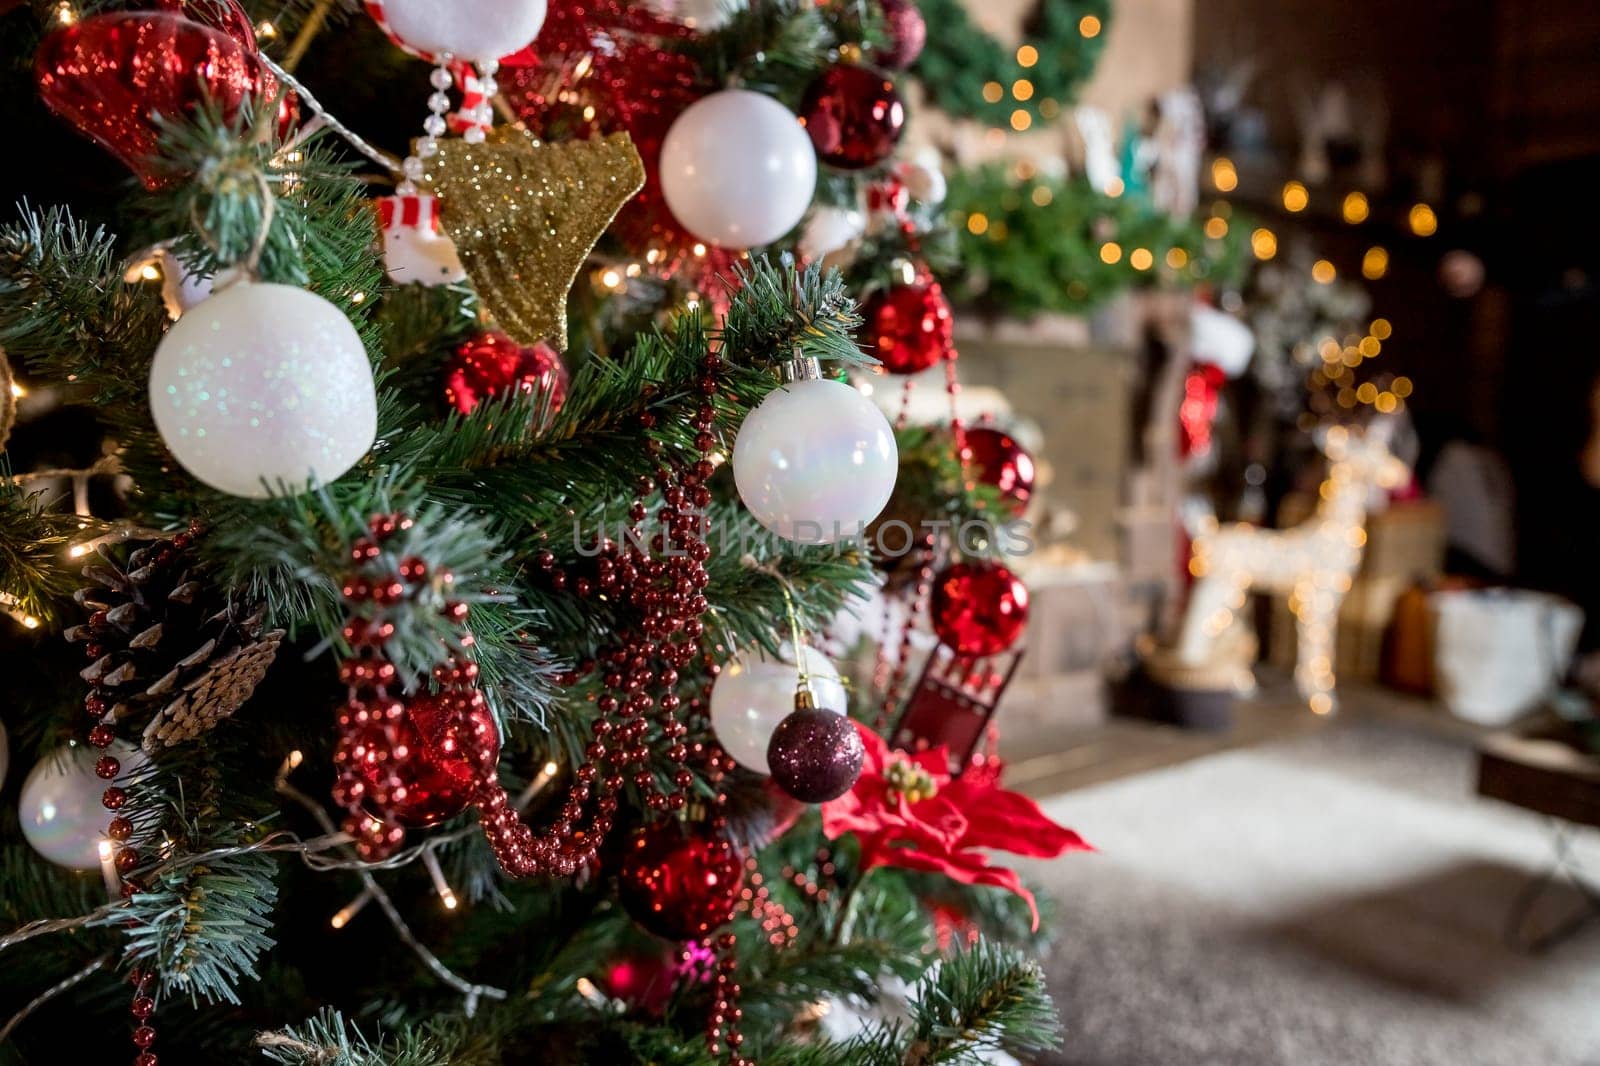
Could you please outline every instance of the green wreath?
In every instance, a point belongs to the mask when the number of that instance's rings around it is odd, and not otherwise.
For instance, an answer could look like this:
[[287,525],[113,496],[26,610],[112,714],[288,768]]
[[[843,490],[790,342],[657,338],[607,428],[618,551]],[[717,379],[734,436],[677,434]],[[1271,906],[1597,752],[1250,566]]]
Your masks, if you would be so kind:
[[[1020,111],[1028,115],[1027,124],[1054,119],[1092,73],[1103,47],[1110,18],[1110,0],[1040,0],[1024,26],[1023,43],[1037,50],[1037,62],[1025,68],[1015,52],[977,27],[962,0],[918,0],[929,31],[926,44],[913,69],[936,106],[954,116],[974,119],[991,126],[1014,128],[1013,113]],[[1020,79],[1031,83],[1031,96],[1019,101],[1012,88]],[[1094,32],[1086,37],[1082,27],[1087,19]]]

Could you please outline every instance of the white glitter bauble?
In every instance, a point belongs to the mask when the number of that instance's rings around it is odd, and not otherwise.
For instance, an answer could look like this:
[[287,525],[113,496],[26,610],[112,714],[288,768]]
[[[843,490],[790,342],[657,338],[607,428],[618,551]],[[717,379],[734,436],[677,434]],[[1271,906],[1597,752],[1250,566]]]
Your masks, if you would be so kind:
[[[758,773],[768,774],[767,750],[774,729],[794,711],[799,669],[792,662],[770,659],[755,647],[724,665],[714,684],[710,704],[710,720],[719,744],[740,764]],[[847,696],[836,669],[822,653],[808,646],[803,650],[812,694],[818,708],[842,714],[847,710]],[[792,658],[792,650],[786,645],[784,650]]]
[[732,462],[737,489],[744,504],[764,527],[787,540],[808,544],[835,543],[858,535],[889,501],[898,473],[898,451],[892,430],[885,416],[871,401],[849,385],[826,379],[796,381],[774,390],[746,418],[737,435]]
[[24,837],[33,849],[50,862],[67,868],[86,870],[100,866],[98,846],[113,815],[101,804],[104,790],[114,784],[125,786],[131,776],[147,763],[146,757],[131,745],[117,740],[104,752],[120,760],[123,769],[114,781],[103,780],[94,772],[101,751],[81,746],[60,749],[40,761],[28,775],[19,795],[18,812]]
[[150,373],[150,403],[157,430],[179,463],[203,483],[234,495],[261,499],[278,491],[280,481],[292,489],[304,489],[309,479],[330,482],[354,465],[370,449],[376,433],[376,403],[373,378],[364,348],[354,326],[333,304],[306,290],[286,285],[239,282],[195,306],[174,324],[157,349]]
[[739,250],[767,244],[783,236],[799,222],[813,198],[817,167],[814,147],[796,116],[771,97],[749,90],[723,90],[696,101],[674,121],[663,142],[659,169],[664,197],[674,217],[693,235],[711,244]]
[[389,33],[413,51],[436,57],[449,52],[456,59],[478,62],[497,60],[523,49],[536,38],[545,20],[547,0],[391,0],[368,0],[368,8]]

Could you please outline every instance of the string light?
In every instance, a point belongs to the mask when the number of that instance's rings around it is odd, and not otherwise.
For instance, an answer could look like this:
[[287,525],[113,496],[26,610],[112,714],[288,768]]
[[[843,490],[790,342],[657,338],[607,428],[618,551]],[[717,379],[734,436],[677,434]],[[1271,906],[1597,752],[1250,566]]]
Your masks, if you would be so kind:
[[1140,247],[1133,250],[1129,256],[1129,263],[1135,270],[1144,271],[1150,269],[1153,265],[1154,259],[1153,255],[1148,249]]
[[1013,84],[1011,91],[1014,98],[1019,101],[1026,101],[1032,98],[1034,91],[1034,87],[1031,81],[1024,78],[1016,80]]
[[1380,317],[1372,321],[1369,327],[1370,334],[1380,340],[1387,340],[1392,336],[1393,330],[1391,322],[1385,318]]
[[1337,278],[1337,271],[1333,264],[1328,259],[1319,259],[1312,265],[1312,277],[1318,284],[1330,284]]
[[1011,113],[1010,123],[1013,129],[1018,132],[1023,132],[1030,128],[1032,121],[1032,117],[1026,110],[1020,109],[1016,109]]
[[1238,183],[1237,171],[1232,161],[1225,157],[1219,157],[1213,161],[1211,171],[1213,184],[1220,192],[1227,193],[1235,190]]
[[275,39],[278,35],[278,30],[274,23],[270,20],[264,19],[257,24],[255,28],[255,35],[262,41],[270,41]]
[[1174,247],[1167,252],[1165,259],[1168,266],[1175,270],[1182,269],[1188,262],[1188,253],[1182,248],[1178,247]]
[[1438,223],[1436,213],[1427,203],[1418,203],[1411,208],[1408,217],[1408,223],[1413,233],[1420,237],[1428,237],[1436,234]]
[[1004,94],[1004,87],[997,81],[989,81],[983,86],[982,95],[986,102],[993,103],[998,103],[1002,98]]
[[1305,210],[1309,203],[1309,194],[1305,185],[1297,180],[1291,180],[1284,185],[1281,194],[1282,202],[1285,209],[1292,213],[1297,213]]
[[1364,278],[1375,281],[1383,278],[1387,272],[1389,261],[1389,254],[1383,246],[1373,246],[1367,250],[1363,257],[1362,264],[1362,273]]
[[1037,49],[1031,45],[1024,44],[1017,49],[1016,58],[1018,65],[1024,68],[1032,68],[1038,61],[1039,55]]
[[434,851],[428,850],[423,852],[422,857],[423,864],[443,905],[446,910],[455,911],[460,903],[444,876],[437,857]]
[[1123,252],[1121,246],[1114,242],[1105,242],[1100,249],[1100,259],[1108,265],[1116,264],[1121,260]]
[[1345,222],[1351,224],[1358,224],[1365,221],[1369,216],[1370,211],[1368,199],[1363,193],[1356,191],[1348,194],[1344,199],[1342,206],[1342,214]]
[[1219,240],[1225,237],[1229,231],[1229,224],[1225,219],[1213,216],[1206,221],[1203,228],[1205,234],[1208,238]]
[[1408,377],[1400,376],[1395,378],[1391,385],[1391,389],[1395,396],[1402,399],[1411,396],[1413,389],[1413,382]]
[[1106,195],[1112,198],[1118,198],[1122,196],[1125,190],[1125,183],[1121,177],[1113,177],[1106,186],[1105,191]]
[[1082,17],[1079,22],[1078,27],[1081,36],[1087,39],[1091,39],[1099,35],[1102,29],[1102,22],[1097,16],[1090,14]]
[[1272,230],[1265,228],[1258,228],[1251,234],[1251,243],[1252,251],[1256,258],[1263,261],[1271,260],[1276,256],[1278,249],[1278,241]]
[[56,11],[56,18],[59,25],[70,26],[78,22],[78,14],[72,5],[67,0],[63,0],[59,4]]
[[1045,185],[1039,185],[1034,187],[1030,197],[1035,206],[1042,207],[1049,205],[1053,200],[1053,193],[1049,187]]
[[27,395],[27,391],[25,387],[17,383],[13,382],[10,387],[12,396],[17,399],[21,399]]
[[329,923],[332,929],[337,930],[345,928],[349,923],[373,898],[370,890],[363,889],[353,900],[338,911],[331,917]]
[[989,221],[986,215],[981,212],[974,212],[968,216],[966,224],[969,233],[979,237],[989,229]]

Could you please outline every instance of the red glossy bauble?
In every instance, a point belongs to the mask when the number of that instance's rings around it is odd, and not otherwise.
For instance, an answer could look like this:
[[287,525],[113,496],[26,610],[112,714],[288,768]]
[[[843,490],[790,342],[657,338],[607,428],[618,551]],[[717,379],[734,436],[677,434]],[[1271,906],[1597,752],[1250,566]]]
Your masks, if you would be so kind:
[[405,715],[391,727],[392,760],[374,772],[368,786],[376,785],[378,773],[389,777],[390,792],[379,802],[368,803],[369,812],[380,819],[410,828],[429,827],[464,812],[483,775],[493,770],[500,748],[498,729],[480,696],[474,705],[462,706],[471,697],[447,694],[418,696],[408,704]]
[[931,600],[932,627],[942,642],[962,656],[979,657],[996,654],[1012,646],[1021,635],[1028,619],[1029,597],[1027,587],[1005,566],[989,561],[955,563],[936,575]]
[[249,15],[236,0],[160,0],[158,7],[164,11],[179,15],[225,33],[249,51],[256,52],[257,40]]
[[908,284],[898,284],[880,290],[868,299],[862,309],[864,324],[860,334],[862,345],[892,374],[911,374],[927,369],[946,357],[953,347],[953,315],[938,281],[928,278]]
[[972,472],[979,481],[997,488],[1012,511],[1019,515],[1025,511],[1030,499],[1035,478],[1035,467],[1031,455],[1008,434],[992,427],[981,426],[966,429],[966,457]]
[[906,110],[891,80],[869,67],[847,64],[834,64],[817,77],[805,91],[799,114],[822,162],[838,168],[853,170],[873,166],[889,157],[903,132]]
[[501,332],[486,332],[461,344],[445,370],[445,398],[459,413],[468,414],[486,397],[512,389],[549,396],[549,409],[552,413],[559,409],[564,400],[569,379],[568,372],[558,353],[544,342],[524,347]]
[[[178,176],[163,168],[158,155],[158,130],[152,115],[184,119],[203,98],[218,102],[230,121],[247,101],[271,101],[278,92],[278,82],[247,43],[221,30],[170,12],[130,12],[92,16],[47,35],[35,55],[35,78],[41,98],[50,109],[123,161],[152,190]],[[292,128],[297,112],[292,94],[278,101],[277,124],[280,135]],[[216,8],[218,22],[235,31],[225,6]]]
[[910,67],[920,55],[926,42],[927,25],[915,0],[881,0],[880,4],[887,42],[873,53],[877,62],[886,68],[900,70]]
[[625,951],[605,965],[596,976],[597,982],[607,995],[628,1004],[632,1008],[652,1016],[659,1016],[670,998],[678,980],[676,951],[658,941],[647,941],[649,948],[642,945]]
[[628,914],[645,929],[667,939],[681,941],[702,938],[731,920],[742,884],[743,859],[737,848],[722,832],[703,825],[689,826],[675,819],[666,819],[637,830],[627,845],[619,877],[619,897]]

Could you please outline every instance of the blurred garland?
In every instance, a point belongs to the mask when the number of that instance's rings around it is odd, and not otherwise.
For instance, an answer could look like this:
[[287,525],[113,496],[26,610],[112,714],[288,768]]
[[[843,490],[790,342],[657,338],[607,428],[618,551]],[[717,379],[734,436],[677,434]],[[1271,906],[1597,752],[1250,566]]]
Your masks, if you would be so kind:
[[[1012,113],[1021,109],[1033,118],[1052,119],[1073,99],[1096,65],[1104,44],[1111,6],[1109,0],[1039,0],[1023,26],[1023,43],[1036,51],[1036,62],[1024,67],[1014,49],[1009,49],[971,20],[964,0],[919,0],[919,6],[930,31],[924,48],[913,69],[935,105],[954,117],[975,119],[991,126],[1013,127]],[[1031,83],[1031,94],[1019,99],[1010,90],[1019,79]],[[991,83],[1001,86],[1002,91],[985,98],[985,87]],[[1085,36],[1085,19],[1094,31]]]
[[1048,312],[1083,313],[1129,287],[1196,284],[1231,287],[1242,282],[1249,259],[1248,224],[1236,216],[1219,237],[1208,237],[1201,219],[1175,220],[1138,196],[1111,197],[1092,188],[1084,178],[1018,177],[1015,167],[996,163],[951,174],[946,209],[962,268],[942,278],[956,301],[982,310],[1022,316]]

